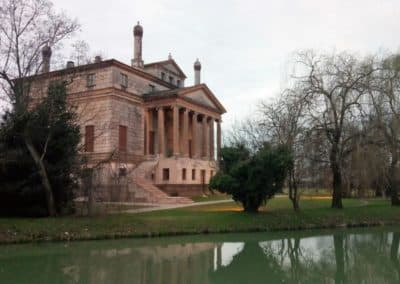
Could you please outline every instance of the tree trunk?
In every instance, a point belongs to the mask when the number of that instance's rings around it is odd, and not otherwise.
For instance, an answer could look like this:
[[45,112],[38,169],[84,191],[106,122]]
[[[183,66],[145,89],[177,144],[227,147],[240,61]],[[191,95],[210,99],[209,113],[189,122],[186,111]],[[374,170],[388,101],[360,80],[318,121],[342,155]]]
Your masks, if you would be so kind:
[[338,159],[337,157],[338,153],[337,147],[333,146],[330,155],[330,165],[332,173],[333,179],[333,188],[332,201],[331,208],[339,208],[339,209],[343,208],[342,201],[342,179],[341,170]]
[[45,191],[45,193],[48,210],[49,215],[53,217],[56,216],[56,212],[54,198],[51,185],[49,180],[45,166],[33,144],[30,138],[25,136],[24,140],[29,152],[35,163],[39,172],[41,179],[42,184]]
[[392,152],[392,159],[389,170],[389,177],[388,177],[390,193],[391,197],[391,205],[394,206],[400,206],[400,201],[398,195],[398,187],[396,177],[396,171],[398,160],[397,151],[395,150],[393,151]]
[[398,257],[398,252],[400,240],[400,234],[398,233],[393,233],[393,238],[391,246],[390,257],[397,274],[397,277],[400,281],[400,265]]
[[295,178],[295,174],[293,169],[290,169],[288,175],[289,198],[291,200],[293,207],[294,211],[299,211],[300,207],[299,206],[299,204],[298,187],[297,182]]
[[338,284],[345,283],[345,273],[344,252],[344,240],[342,235],[339,235],[335,234],[334,237],[334,246],[335,254],[336,266],[335,279],[335,283]]

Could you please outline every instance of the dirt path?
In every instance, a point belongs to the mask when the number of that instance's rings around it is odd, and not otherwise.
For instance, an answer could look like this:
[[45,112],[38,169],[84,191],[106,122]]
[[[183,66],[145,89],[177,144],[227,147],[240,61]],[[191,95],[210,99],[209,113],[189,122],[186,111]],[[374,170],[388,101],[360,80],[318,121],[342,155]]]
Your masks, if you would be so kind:
[[165,205],[160,204],[138,203],[120,203],[118,204],[125,205],[130,205],[149,206],[146,208],[130,209],[122,211],[117,212],[120,213],[132,213],[130,214],[139,213],[156,211],[165,210],[179,208],[190,207],[194,206],[209,205],[223,203],[232,202],[232,199],[227,199],[225,200],[209,201],[201,202],[197,202],[189,204],[185,204]]

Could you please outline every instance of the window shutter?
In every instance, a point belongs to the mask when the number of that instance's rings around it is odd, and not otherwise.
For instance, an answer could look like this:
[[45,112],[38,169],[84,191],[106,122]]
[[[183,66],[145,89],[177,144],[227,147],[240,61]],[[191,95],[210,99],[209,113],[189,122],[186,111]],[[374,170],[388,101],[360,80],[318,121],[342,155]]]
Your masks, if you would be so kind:
[[93,152],[94,150],[94,126],[92,125],[90,125],[85,127],[85,152]]
[[119,151],[121,151],[125,152],[127,149],[127,127],[125,126],[120,125],[119,128]]

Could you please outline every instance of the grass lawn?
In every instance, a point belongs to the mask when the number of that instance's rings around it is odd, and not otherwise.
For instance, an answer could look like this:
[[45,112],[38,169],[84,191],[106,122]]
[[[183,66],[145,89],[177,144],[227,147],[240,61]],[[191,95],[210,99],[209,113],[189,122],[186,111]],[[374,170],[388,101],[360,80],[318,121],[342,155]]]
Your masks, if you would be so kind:
[[344,200],[345,210],[330,209],[330,199],[325,197],[303,198],[300,203],[301,211],[296,213],[292,210],[291,205],[286,197],[272,199],[258,214],[243,213],[238,205],[232,202],[142,213],[130,214],[116,214],[91,218],[83,217],[41,218],[36,219],[22,218],[0,218],[0,243],[61,240],[106,239],[110,238],[131,237],[160,236],[182,234],[187,234],[228,232],[266,231],[307,229],[400,224],[400,208],[391,207],[389,201],[372,199],[364,200],[348,199]]

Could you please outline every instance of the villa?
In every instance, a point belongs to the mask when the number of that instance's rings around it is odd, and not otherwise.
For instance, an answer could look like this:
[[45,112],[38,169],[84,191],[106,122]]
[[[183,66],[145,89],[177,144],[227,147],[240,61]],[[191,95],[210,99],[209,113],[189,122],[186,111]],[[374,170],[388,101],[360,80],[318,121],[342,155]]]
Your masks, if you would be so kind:
[[[46,46],[42,51],[43,61],[41,74],[37,76],[38,82],[47,82],[36,86],[35,94],[44,93],[49,82],[67,78],[69,82],[68,89],[69,102],[76,107],[82,135],[82,155],[87,156],[88,167],[97,170],[96,180],[90,180],[94,184],[96,201],[171,203],[187,203],[192,201],[186,197],[204,194],[209,180],[218,169],[221,145],[221,116],[227,111],[206,84],[201,83],[201,64],[197,59],[194,64],[194,86],[185,86],[186,76],[170,54],[167,60],[144,64],[142,56],[143,27],[138,23],[133,29],[134,41],[134,55],[130,66],[114,59],[104,60],[98,55],[93,63],[77,66],[70,60],[63,70],[50,71],[51,50]],[[83,181],[80,195],[85,197],[85,186]]]

